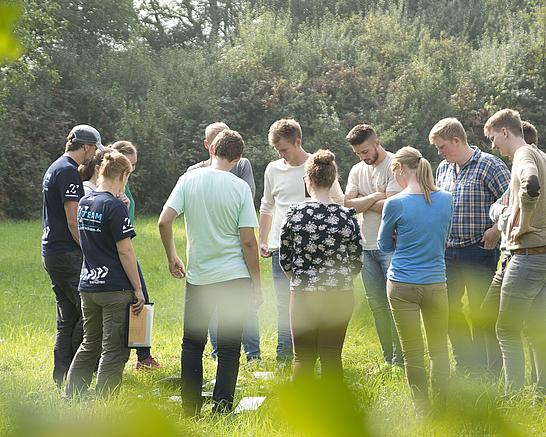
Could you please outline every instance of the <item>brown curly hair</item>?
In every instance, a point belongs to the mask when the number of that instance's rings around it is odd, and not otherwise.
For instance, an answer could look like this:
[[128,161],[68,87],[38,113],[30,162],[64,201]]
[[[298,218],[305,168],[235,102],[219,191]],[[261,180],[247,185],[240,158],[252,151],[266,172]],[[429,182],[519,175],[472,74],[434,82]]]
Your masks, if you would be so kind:
[[320,188],[330,188],[337,178],[337,166],[334,153],[326,149],[320,149],[309,157],[306,163],[305,170],[307,178],[312,182],[315,187]]

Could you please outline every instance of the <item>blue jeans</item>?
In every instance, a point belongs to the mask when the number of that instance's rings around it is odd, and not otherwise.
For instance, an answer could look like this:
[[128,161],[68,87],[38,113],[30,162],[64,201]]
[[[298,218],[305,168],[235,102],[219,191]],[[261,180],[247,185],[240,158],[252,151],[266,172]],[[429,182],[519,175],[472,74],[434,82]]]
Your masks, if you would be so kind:
[[[257,309],[254,305],[250,305],[249,312],[243,326],[242,342],[246,357],[248,361],[261,358],[260,345],[259,323]],[[216,359],[218,354],[217,343],[217,327],[218,325],[217,312],[215,311],[209,324],[209,334],[210,340],[213,350],[211,354]]]
[[535,254],[531,255],[513,254],[506,269],[501,289],[499,314],[496,326],[496,331],[503,357],[503,362],[506,386],[507,391],[520,389],[524,386],[525,365],[521,334],[525,322],[529,339],[533,348],[538,388],[546,391],[546,254]]
[[[447,248],[445,255],[447,278],[449,309],[449,336],[452,346],[457,370],[482,370],[487,368],[486,336],[483,325],[481,307],[495,273],[499,258],[499,249],[487,250],[482,247],[480,242],[463,248]],[[468,324],[463,311],[462,299],[466,290],[469,306],[469,312],[472,329]]]
[[363,265],[361,273],[362,279],[364,285],[366,297],[374,318],[376,329],[381,346],[384,359],[386,363],[398,365],[402,363],[401,348],[398,336],[387,297],[386,284],[386,275],[392,258],[392,254],[383,252],[379,250],[363,250]]
[[278,328],[277,357],[277,361],[283,361],[292,360],[293,356],[293,348],[292,343],[289,311],[290,293],[290,282],[281,268],[279,262],[279,251],[272,251],[272,272],[273,282],[277,297]]

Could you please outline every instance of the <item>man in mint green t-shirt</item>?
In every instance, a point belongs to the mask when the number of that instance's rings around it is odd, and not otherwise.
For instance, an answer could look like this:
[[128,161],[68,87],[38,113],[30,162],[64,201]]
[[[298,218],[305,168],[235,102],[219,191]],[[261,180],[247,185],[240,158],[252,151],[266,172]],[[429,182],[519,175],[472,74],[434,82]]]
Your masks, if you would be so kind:
[[[202,356],[207,339],[208,324],[214,310],[218,311],[218,364],[215,387],[213,393],[213,411],[228,411],[232,409],[234,391],[238,373],[243,322],[252,298],[258,305],[262,300],[258,252],[254,230],[258,225],[249,185],[229,172],[242,156],[244,142],[236,131],[225,130],[216,137],[212,145],[212,159],[210,167],[203,168],[184,174],[179,180],[166,203],[159,219],[159,227],[171,274],[176,278],[187,277],[184,316],[184,332],[182,346],[182,390],[185,412],[191,415],[198,414],[201,408]],[[187,247],[187,268],[177,255],[172,228],[175,217],[184,213],[186,227]]]

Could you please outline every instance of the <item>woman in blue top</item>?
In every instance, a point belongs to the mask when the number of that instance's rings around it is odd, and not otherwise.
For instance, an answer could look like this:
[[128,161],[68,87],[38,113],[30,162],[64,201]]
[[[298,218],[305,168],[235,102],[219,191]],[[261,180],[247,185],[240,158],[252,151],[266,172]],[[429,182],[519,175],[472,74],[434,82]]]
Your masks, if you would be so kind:
[[78,227],[83,258],[83,264],[78,288],[81,296],[84,325],[84,338],[73,360],[68,373],[66,393],[71,396],[87,389],[91,382],[98,358],[100,358],[97,374],[96,392],[100,395],[107,395],[116,389],[120,384],[124,367],[130,351],[126,346],[128,317],[127,308],[132,302],[132,310],[136,315],[142,310],[145,301],[138,272],[137,262],[131,240],[136,235],[129,218],[127,207],[117,196],[124,188],[132,169],[130,161],[121,153],[112,152],[104,155],[100,168],[97,189],[81,199],[78,208]]
[[402,347],[407,378],[412,391],[416,411],[420,416],[429,410],[428,386],[424,363],[424,349],[421,331],[421,316],[425,328],[429,353],[432,388],[435,394],[442,395],[450,373],[448,355],[447,329],[448,325],[448,303],[444,255],[446,241],[450,228],[453,206],[452,195],[435,187],[431,166],[416,148],[404,147],[396,152],[392,164],[392,169],[396,179],[404,191],[387,199],[384,205],[378,244],[381,250],[394,253],[387,275],[387,293]]

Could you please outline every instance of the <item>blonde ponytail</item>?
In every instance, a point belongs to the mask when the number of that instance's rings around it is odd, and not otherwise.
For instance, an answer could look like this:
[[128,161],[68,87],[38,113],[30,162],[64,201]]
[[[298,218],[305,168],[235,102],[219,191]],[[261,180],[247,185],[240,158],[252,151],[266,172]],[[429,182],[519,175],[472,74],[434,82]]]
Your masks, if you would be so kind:
[[431,192],[439,190],[438,189],[435,184],[431,165],[427,159],[423,157],[420,151],[410,146],[406,146],[397,151],[393,159],[392,165],[395,166],[398,164],[407,166],[410,169],[416,170],[416,179],[425,197],[426,203],[431,204]]

